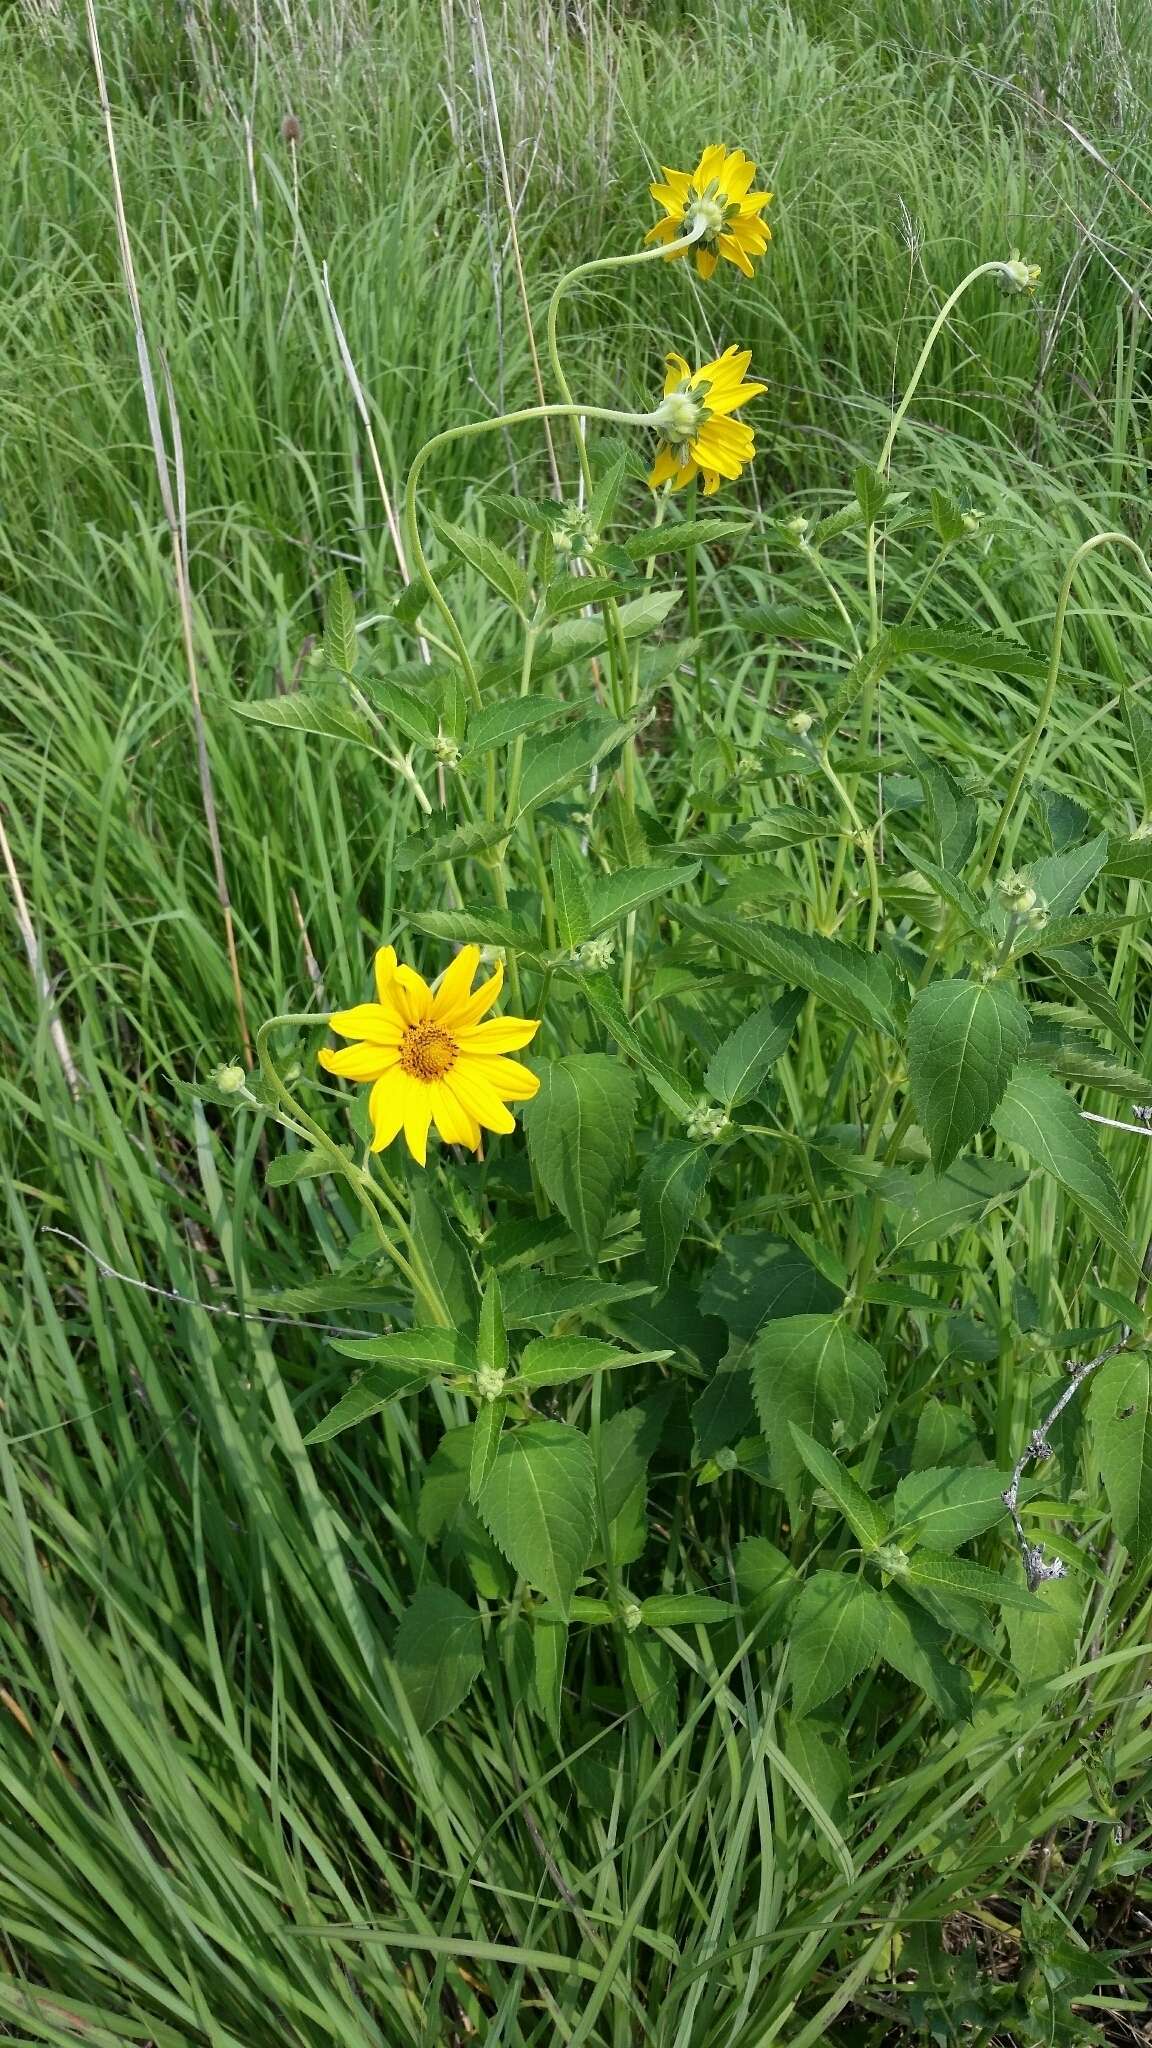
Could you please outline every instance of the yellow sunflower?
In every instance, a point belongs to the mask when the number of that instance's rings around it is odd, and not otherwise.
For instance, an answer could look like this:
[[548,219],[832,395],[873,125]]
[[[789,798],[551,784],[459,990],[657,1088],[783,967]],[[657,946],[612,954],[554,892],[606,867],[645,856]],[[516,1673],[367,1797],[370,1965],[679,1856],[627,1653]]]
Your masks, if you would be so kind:
[[737,409],[768,389],[762,382],[744,382],[752,352],[729,347],[721,357],[692,371],[683,356],[669,352],[663,402],[650,417],[661,437],[661,446],[648,480],[653,489],[669,481],[674,491],[702,474],[706,496],[715,493],[722,477],[734,481],[755,455],[754,429],[733,417]]
[[531,1099],[538,1091],[539,1081],[523,1064],[504,1056],[527,1045],[538,1030],[538,1021],[508,1016],[483,1020],[501,992],[502,966],[473,993],[472,985],[480,960],[480,947],[470,944],[461,950],[433,989],[410,967],[398,964],[393,947],[380,948],[374,960],[378,1001],[359,1004],[328,1018],[332,1031],[357,1043],[318,1053],[319,1063],[329,1072],[370,1086],[369,1111],[373,1129],[372,1151],[382,1151],[402,1130],[411,1155],[424,1166],[431,1122],[444,1142],[478,1149],[482,1128],[509,1134],[516,1126],[506,1103]]
[[762,256],[773,236],[760,215],[773,196],[771,192],[750,190],[756,165],[740,150],[727,151],[723,144],[706,147],[695,170],[689,174],[664,167],[663,181],[650,185],[651,196],[665,209],[665,216],[646,235],[646,242],[672,242],[698,229],[693,251],[699,276],[710,279],[721,255],[749,277],[753,275],[753,258]]

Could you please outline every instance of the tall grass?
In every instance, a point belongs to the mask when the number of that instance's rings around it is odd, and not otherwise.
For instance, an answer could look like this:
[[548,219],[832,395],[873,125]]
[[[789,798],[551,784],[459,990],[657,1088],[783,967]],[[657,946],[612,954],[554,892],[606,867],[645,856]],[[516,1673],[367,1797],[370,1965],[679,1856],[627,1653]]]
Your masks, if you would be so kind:
[[[832,1860],[778,1767],[773,1700],[716,1663],[705,1631],[682,1641],[680,1729],[662,1749],[586,1646],[572,1662],[555,1726],[526,1720],[495,1629],[484,1686],[430,1738],[405,1722],[385,1645],[421,1568],[409,1423],[311,1455],[301,1444],[324,1367],[317,1332],[238,1314],[302,1278],[292,1208],[260,1187],[260,1133],[248,1126],[235,1155],[188,1085],[239,1045],[199,788],[169,544],[149,444],[93,82],[78,12],[28,4],[0,25],[0,602],[4,673],[0,809],[47,995],[10,924],[2,991],[7,1276],[3,1284],[0,1746],[0,2032],[16,2041],[180,2044],[627,2043],[877,2042],[899,2038],[901,1940],[959,1910],[1001,1944],[1039,1883],[1071,1926],[1089,1909],[1105,1931],[1147,1839],[1148,1744],[1133,1663],[1148,1594],[1107,1554],[1092,1574],[1079,1663],[1026,1727],[991,1673],[971,1727],[924,1746],[922,1708],[893,1721],[866,1692],[847,1740],[854,1775],[839,1823],[856,1852],[854,1875]],[[370,616],[397,595],[401,572],[321,288],[327,271],[393,496],[420,441],[463,408],[479,418],[533,388],[496,137],[498,120],[535,318],[568,262],[641,233],[650,170],[723,133],[755,154],[776,190],[773,255],[736,304],[642,272],[565,306],[583,393],[641,400],[672,344],[747,342],[772,388],[756,487],[764,511],[834,509],[912,363],[942,287],[1016,243],[1045,268],[1043,303],[1010,311],[974,294],[940,346],[907,436],[917,464],[982,514],[986,538],[956,563],[952,607],[1043,639],[1066,553],[1097,521],[1141,529],[1147,501],[1152,35],[1140,6],[934,7],[888,0],[854,20],[830,6],[483,7],[491,90],[474,7],[142,5],[116,0],[99,14],[144,322],[180,409],[197,650],[244,988],[253,1015],[301,1006],[319,973],[335,998],[357,988],[366,947],[394,922],[408,798],[357,764],[245,726],[234,700],[293,685],[340,564]],[[1124,562],[1097,561],[1071,626],[1070,677],[1045,744],[1044,775],[1065,794],[1137,788],[1114,711],[1119,680],[1146,681],[1152,644],[1146,601]],[[978,779],[991,779],[1029,721],[1030,685],[923,677],[914,717]],[[708,641],[707,725],[742,745],[790,673],[721,625]],[[531,433],[447,453],[430,487],[447,512],[485,518],[484,486],[548,490],[545,445]],[[682,1540],[718,1588],[760,1509],[747,1490],[684,1493]],[[1112,991],[1148,1060],[1147,942],[1119,949]],[[741,594],[799,595],[799,571],[766,529],[739,572]],[[295,1190],[333,1264],[351,1218]],[[1042,1280],[1051,1217],[1030,1192],[1031,1282]],[[913,563],[893,544],[884,569],[892,590],[912,589]],[[485,628],[482,592],[459,580],[471,628]],[[688,1448],[673,1435],[661,1476],[678,1475]]]

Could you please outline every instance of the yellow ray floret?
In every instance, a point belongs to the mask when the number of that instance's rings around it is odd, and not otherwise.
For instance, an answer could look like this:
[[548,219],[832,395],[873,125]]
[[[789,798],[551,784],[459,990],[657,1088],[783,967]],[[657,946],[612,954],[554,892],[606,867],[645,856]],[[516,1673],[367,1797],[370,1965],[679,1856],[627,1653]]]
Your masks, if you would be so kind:
[[738,409],[768,389],[763,383],[746,380],[752,353],[731,346],[721,357],[692,370],[685,358],[675,352],[668,354],[663,403],[652,416],[662,442],[648,481],[654,489],[667,482],[677,490],[698,475],[703,476],[705,496],[717,491],[721,478],[735,480],[756,454],[753,429],[734,417]]
[[376,1000],[334,1014],[328,1021],[333,1032],[354,1042],[337,1050],[322,1049],[317,1058],[328,1072],[370,1086],[369,1108],[375,1152],[385,1149],[402,1131],[410,1152],[420,1165],[426,1165],[428,1133],[433,1122],[443,1142],[478,1149],[482,1128],[505,1134],[516,1128],[507,1103],[530,1100],[538,1091],[539,1080],[529,1069],[507,1055],[528,1045],[538,1029],[538,1021],[508,1016],[485,1018],[502,989],[502,965],[475,991],[472,986],[480,960],[480,947],[470,944],[461,950],[433,989],[410,967],[398,964],[393,947],[380,948],[375,957]]
[[773,236],[761,214],[773,197],[771,192],[751,189],[756,167],[741,149],[729,151],[722,144],[705,148],[695,170],[689,174],[664,167],[663,180],[650,185],[651,196],[664,210],[664,217],[647,233],[646,243],[671,243],[695,233],[691,250],[671,250],[671,256],[693,254],[700,277],[710,279],[721,257],[734,264],[747,277],[754,275],[754,259],[762,256]]

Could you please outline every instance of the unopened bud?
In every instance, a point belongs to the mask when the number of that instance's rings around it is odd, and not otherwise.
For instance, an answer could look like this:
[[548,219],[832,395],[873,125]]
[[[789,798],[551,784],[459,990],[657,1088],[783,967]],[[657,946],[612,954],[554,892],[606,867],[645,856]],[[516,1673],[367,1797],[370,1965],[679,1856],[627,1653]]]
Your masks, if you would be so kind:
[[723,1446],[716,1452],[714,1461],[719,1471],[728,1472],[735,1470],[739,1462],[736,1451],[730,1446]]
[[804,738],[811,730],[815,722],[813,716],[805,710],[798,710],[789,717],[786,722],[788,730],[798,737]]
[[1001,287],[1009,293],[1033,292],[1040,279],[1041,274],[1040,267],[1022,260],[1019,250],[1014,250],[1009,260],[1001,265]]
[[299,120],[295,115],[290,113],[283,118],[281,125],[281,137],[284,142],[293,147],[299,143],[301,138],[301,128]]
[[611,936],[604,935],[587,940],[580,948],[577,957],[581,965],[593,970],[604,970],[612,964],[615,952],[615,942]]
[[246,1088],[247,1076],[244,1068],[236,1063],[227,1063],[219,1066],[212,1072],[210,1079],[217,1089],[228,1095],[238,1094]]
[[643,1615],[640,1606],[633,1601],[624,1606],[621,1612],[621,1620],[625,1629],[629,1633],[634,1633],[641,1625],[643,1621]]
[[1037,904],[1036,891],[1024,876],[1012,872],[999,884],[1000,899],[1006,909],[1017,916],[1026,916]]
[[457,742],[440,729],[434,741],[432,748],[435,759],[440,763],[450,768],[457,767],[460,757],[460,748]]
[[725,1110],[705,1100],[701,1100],[686,1120],[685,1127],[688,1138],[699,1141],[716,1141],[729,1129],[729,1119]]
[[501,1368],[481,1367],[476,1374],[475,1384],[478,1397],[483,1401],[489,1403],[494,1402],[500,1398],[504,1389],[506,1374]]

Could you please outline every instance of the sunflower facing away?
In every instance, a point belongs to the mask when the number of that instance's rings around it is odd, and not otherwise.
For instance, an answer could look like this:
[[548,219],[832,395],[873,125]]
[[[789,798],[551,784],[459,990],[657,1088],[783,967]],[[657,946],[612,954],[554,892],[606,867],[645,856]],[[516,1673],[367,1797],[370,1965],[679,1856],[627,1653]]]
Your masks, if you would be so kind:
[[651,417],[661,437],[661,446],[648,480],[653,489],[669,481],[675,491],[699,475],[703,475],[705,496],[714,494],[722,477],[734,481],[755,455],[754,429],[733,417],[737,409],[768,389],[762,382],[744,382],[752,352],[729,347],[721,357],[692,371],[682,355],[668,353],[663,402]]
[[506,1134],[516,1127],[506,1103],[531,1099],[538,1091],[539,1081],[523,1064],[504,1056],[529,1044],[538,1028],[538,1021],[506,1016],[484,1020],[503,986],[502,965],[473,993],[472,985],[480,960],[480,947],[470,944],[461,950],[433,989],[410,966],[398,965],[393,947],[380,948],[374,961],[378,1001],[360,1004],[329,1017],[331,1030],[356,1042],[338,1050],[320,1050],[319,1063],[329,1072],[370,1086],[369,1111],[373,1129],[372,1151],[382,1151],[402,1130],[412,1157],[425,1166],[429,1128],[433,1121],[443,1142],[478,1149],[482,1128]]
[[663,180],[649,187],[652,196],[665,210],[665,216],[647,233],[646,242],[672,242],[699,228],[693,251],[699,276],[710,279],[721,255],[749,277],[753,275],[753,258],[762,256],[773,236],[760,215],[773,196],[769,191],[750,191],[756,166],[740,149],[728,152],[723,144],[706,147],[694,172],[688,173],[664,167]]

